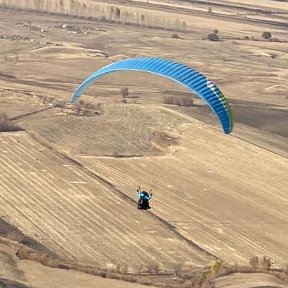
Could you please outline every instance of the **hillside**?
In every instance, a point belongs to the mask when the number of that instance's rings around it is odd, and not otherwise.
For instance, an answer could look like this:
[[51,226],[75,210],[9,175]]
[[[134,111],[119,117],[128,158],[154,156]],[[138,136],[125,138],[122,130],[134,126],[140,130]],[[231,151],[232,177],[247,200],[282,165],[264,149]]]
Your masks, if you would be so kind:
[[[61,260],[64,264],[106,271],[125,270],[125,278],[139,283],[161,287],[199,286],[199,275],[214,275],[204,283],[208,287],[285,287],[284,276],[288,252],[288,226],[287,197],[288,153],[287,73],[288,55],[286,25],[288,7],[286,3],[264,0],[259,4],[248,5],[247,1],[230,0],[222,3],[201,1],[149,1],[111,2],[91,1],[16,1],[0,1],[0,113],[7,113],[10,123],[22,127],[22,132],[0,132],[0,234]],[[92,107],[93,113],[83,115],[67,104],[73,92],[83,79],[98,68],[121,59],[140,56],[164,57],[184,63],[200,71],[217,83],[230,102],[235,118],[235,129],[231,135],[224,135],[215,116],[202,101],[179,85],[157,76],[131,72],[117,73],[105,76],[87,90],[81,99]],[[140,287],[137,283],[128,283],[45,266],[15,257],[18,245],[9,242],[9,247],[1,244],[0,254],[1,280],[6,286],[51,287],[52,279],[60,287],[94,287]],[[146,190],[153,189],[152,209],[147,211],[136,210],[136,189],[139,185]],[[271,260],[273,272],[246,267],[253,256],[266,257]],[[194,103],[190,107],[171,105],[166,100],[187,97]],[[223,261],[223,265],[234,267],[230,275],[215,272],[215,265]],[[207,40],[208,33],[217,33],[221,39],[215,42]],[[273,36],[271,40],[262,38],[263,31],[270,31]],[[124,87],[129,88],[129,96],[124,98],[120,91]]]

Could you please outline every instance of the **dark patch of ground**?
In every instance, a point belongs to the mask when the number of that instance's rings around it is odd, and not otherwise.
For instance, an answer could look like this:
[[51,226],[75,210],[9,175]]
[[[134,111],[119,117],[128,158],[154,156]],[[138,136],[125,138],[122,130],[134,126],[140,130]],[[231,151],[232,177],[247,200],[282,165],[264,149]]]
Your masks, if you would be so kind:
[[252,105],[254,104],[249,105],[249,103],[244,105],[234,104],[232,101],[231,106],[234,112],[234,118],[236,123],[240,123],[249,126],[268,132],[279,135],[283,137],[288,138],[288,110],[281,109],[281,107],[269,106],[271,105],[262,106]]
[[[263,103],[248,101],[233,99],[229,99],[229,102],[232,109],[235,125],[239,123],[268,132],[279,135],[283,137],[288,138],[288,111],[287,107],[277,106]],[[200,105],[195,107],[183,107],[171,106],[170,108],[186,114],[201,121],[210,125],[219,125],[214,113],[210,109],[207,105]]]
[[2,278],[0,278],[0,288],[31,288],[31,286],[27,286],[21,283],[17,282]]
[[[30,247],[35,250],[41,252],[46,253],[52,256],[57,257],[57,255],[45,246],[28,236],[27,236],[20,231],[17,227],[10,224],[1,218],[0,219],[0,236],[14,240],[13,237],[18,239],[14,239],[21,243],[28,247]],[[1,288],[1,284],[0,287]]]

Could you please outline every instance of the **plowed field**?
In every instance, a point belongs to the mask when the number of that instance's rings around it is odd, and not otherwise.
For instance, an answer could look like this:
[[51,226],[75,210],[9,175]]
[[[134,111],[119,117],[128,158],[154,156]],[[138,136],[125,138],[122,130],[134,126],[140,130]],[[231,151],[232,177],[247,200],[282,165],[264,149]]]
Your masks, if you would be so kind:
[[[287,264],[288,240],[288,157],[287,68],[288,62],[287,3],[264,0],[256,6],[245,0],[231,0],[224,3],[193,1],[193,5],[188,1],[135,1],[127,3],[92,1],[12,1],[13,9],[4,1],[0,1],[0,113],[7,113],[11,121],[24,129],[20,132],[0,132],[0,217],[52,251],[65,261],[104,268],[127,267],[132,272],[152,270],[174,271],[182,267],[207,267],[219,259],[229,263],[248,264],[251,256],[268,257],[277,269]],[[117,73],[105,76],[87,90],[81,99],[100,108],[91,116],[71,114],[71,106],[64,104],[83,79],[98,68],[120,59],[143,56],[168,58],[191,66],[217,83],[231,104],[235,119],[235,129],[231,135],[224,135],[215,116],[203,102],[179,85],[160,77],[138,73]],[[136,189],[138,185],[147,190],[153,189],[152,209],[148,211],[136,210]],[[190,96],[194,104],[190,107],[170,105],[166,100]],[[219,287],[231,279],[239,286],[243,278],[233,275],[216,283]],[[250,277],[246,283],[261,285],[259,278]],[[219,41],[208,41],[208,33],[218,34]],[[272,39],[263,39],[262,32],[272,32]],[[127,98],[120,92],[124,86],[130,90]],[[275,281],[267,277],[264,282]]]

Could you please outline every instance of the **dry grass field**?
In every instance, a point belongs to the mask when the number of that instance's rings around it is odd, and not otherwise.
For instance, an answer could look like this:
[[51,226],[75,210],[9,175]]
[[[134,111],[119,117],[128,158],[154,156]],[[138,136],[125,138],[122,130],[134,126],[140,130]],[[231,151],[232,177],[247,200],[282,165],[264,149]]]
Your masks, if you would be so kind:
[[[171,273],[170,285],[179,269],[208,269],[216,260],[233,265],[248,265],[252,256],[267,257],[273,261],[273,268],[281,269],[288,265],[288,214],[287,210],[288,176],[288,99],[287,92],[288,38],[287,33],[288,3],[270,0],[256,1],[232,0],[219,2],[193,1],[77,1],[0,1],[0,113],[6,113],[10,120],[9,125],[21,127],[22,131],[0,133],[0,218],[35,241],[34,247],[41,250],[45,249],[68,263],[111,270],[121,268],[130,273],[162,271]],[[192,97],[183,87],[162,78],[145,74],[126,72],[107,75],[99,80],[80,98],[96,107],[94,115],[75,115],[63,101],[69,101],[73,92],[83,79],[98,68],[121,58],[147,56],[169,58],[189,65],[205,74],[219,85],[231,104],[235,119],[235,129],[231,135],[224,135],[216,118],[204,103],[192,95],[195,106],[187,107],[165,104],[167,98]],[[79,273],[72,279],[72,272],[43,267],[37,263],[16,259],[12,250],[1,247],[0,262],[3,267],[2,277],[33,287],[51,287],[50,279],[57,279],[57,287],[92,287],[96,283],[101,287],[140,287],[136,284],[99,278]],[[245,275],[241,273],[218,278],[208,287],[285,287],[284,283],[270,275],[262,274]],[[153,189],[152,210],[143,212],[136,209],[136,189],[139,185],[146,189]],[[217,28],[220,41],[209,41],[206,36]],[[122,87],[129,88],[129,97],[123,98],[120,93]],[[13,258],[13,271],[4,263],[9,257]],[[266,31],[272,32],[272,39],[265,40],[261,35]],[[0,235],[8,230],[0,224]],[[157,286],[157,279],[145,284]]]

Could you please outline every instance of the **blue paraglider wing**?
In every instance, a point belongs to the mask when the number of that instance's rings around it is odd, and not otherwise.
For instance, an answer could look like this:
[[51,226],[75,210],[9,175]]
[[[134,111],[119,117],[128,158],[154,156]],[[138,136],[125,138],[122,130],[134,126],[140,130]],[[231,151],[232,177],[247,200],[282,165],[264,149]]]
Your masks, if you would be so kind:
[[72,97],[71,102],[73,103],[77,102],[82,93],[98,78],[106,74],[119,71],[134,71],[147,72],[165,77],[175,81],[181,84],[191,90],[209,105],[209,106],[216,114],[221,124],[223,129],[226,134],[231,133],[233,126],[233,119],[231,110],[227,100],[217,86],[205,76],[186,65],[169,60],[157,58],[148,58],[132,58],[118,61],[101,68],[92,74],[85,80],[80,85],[76,90]]

